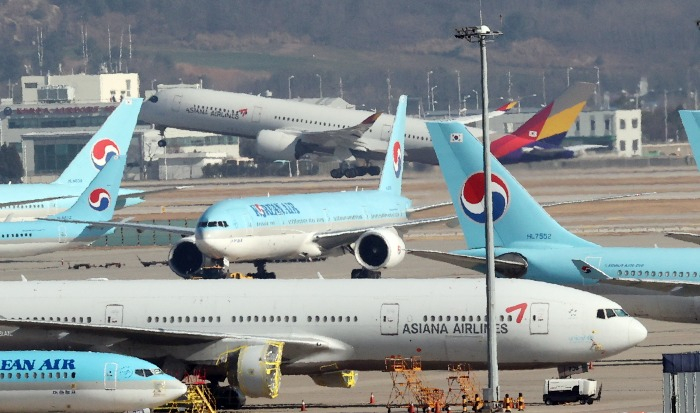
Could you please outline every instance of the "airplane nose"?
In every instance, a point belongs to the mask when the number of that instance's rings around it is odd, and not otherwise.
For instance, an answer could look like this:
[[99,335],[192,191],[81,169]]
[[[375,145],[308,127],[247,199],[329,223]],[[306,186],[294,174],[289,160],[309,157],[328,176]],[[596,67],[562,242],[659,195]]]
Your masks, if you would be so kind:
[[160,403],[165,403],[176,399],[185,394],[187,390],[187,386],[185,384],[178,380],[173,379],[166,382],[165,390],[160,394]]
[[631,319],[630,321],[628,335],[628,339],[631,346],[637,345],[644,340],[647,336],[647,330],[639,321],[635,319]]

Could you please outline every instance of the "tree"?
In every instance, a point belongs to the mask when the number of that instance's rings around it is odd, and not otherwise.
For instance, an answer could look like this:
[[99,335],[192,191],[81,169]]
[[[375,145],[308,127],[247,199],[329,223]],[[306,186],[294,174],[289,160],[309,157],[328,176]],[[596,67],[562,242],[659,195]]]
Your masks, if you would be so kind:
[[8,146],[5,142],[0,148],[0,182],[4,183],[11,182],[20,182],[24,172],[23,166],[18,152],[14,147]]

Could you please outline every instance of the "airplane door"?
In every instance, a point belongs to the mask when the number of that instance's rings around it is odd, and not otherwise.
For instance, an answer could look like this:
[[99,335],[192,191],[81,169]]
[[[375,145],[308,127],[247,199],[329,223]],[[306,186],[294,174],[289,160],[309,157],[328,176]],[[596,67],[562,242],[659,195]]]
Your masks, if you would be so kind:
[[105,363],[104,374],[104,386],[105,390],[116,390],[117,386],[117,377],[118,365],[115,363]]
[[58,242],[61,244],[68,242],[66,228],[64,225],[59,225],[58,230]]
[[182,95],[175,95],[173,98],[171,109],[174,112],[179,112],[181,104]]
[[530,307],[530,334],[548,334],[548,317],[549,303],[532,303]]
[[382,304],[380,314],[380,330],[382,335],[398,335],[398,328],[399,304]]
[[391,136],[392,126],[393,125],[389,125],[385,124],[381,126],[381,132],[380,139],[384,141],[388,142]]
[[253,108],[253,111],[251,121],[254,123],[259,123],[261,118],[261,114],[262,108],[257,106]]
[[123,305],[107,305],[105,312],[105,320],[108,325],[122,325],[123,315]]

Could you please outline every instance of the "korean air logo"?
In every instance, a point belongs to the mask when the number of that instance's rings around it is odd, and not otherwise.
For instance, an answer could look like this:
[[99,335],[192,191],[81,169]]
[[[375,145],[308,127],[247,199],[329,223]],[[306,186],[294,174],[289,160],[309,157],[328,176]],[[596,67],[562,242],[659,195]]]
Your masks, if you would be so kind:
[[[460,196],[460,202],[462,209],[467,216],[474,221],[482,224],[486,222],[485,203],[485,178],[483,172],[478,172],[465,179]],[[494,222],[504,215],[508,207],[510,198],[508,188],[504,181],[496,174],[492,174],[491,181],[493,218]]]
[[108,191],[102,188],[97,188],[90,193],[89,197],[88,202],[91,208],[97,211],[103,211],[109,207],[111,201],[111,197]]
[[108,138],[103,138],[96,143],[93,147],[91,152],[91,156],[93,164],[98,170],[101,170],[113,156],[121,154],[116,143],[112,140]]
[[590,266],[585,265],[581,267],[581,271],[587,274],[591,273],[592,271]]
[[398,179],[401,175],[403,163],[402,155],[401,153],[402,151],[400,142],[395,142],[393,146],[393,166],[396,178],[397,177]]

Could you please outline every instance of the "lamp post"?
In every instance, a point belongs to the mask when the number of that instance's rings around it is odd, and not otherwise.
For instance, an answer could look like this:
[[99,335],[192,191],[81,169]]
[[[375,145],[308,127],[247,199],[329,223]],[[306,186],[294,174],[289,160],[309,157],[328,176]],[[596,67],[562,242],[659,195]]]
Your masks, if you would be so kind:
[[472,90],[473,93],[474,91],[476,98],[476,109],[478,112],[479,108],[479,92],[476,90]]
[[[595,71],[596,70],[597,77],[596,86],[597,84],[596,91],[596,104],[598,104],[598,99],[602,99],[601,93],[600,88],[600,70],[598,66],[594,66]],[[600,103],[599,108],[603,107],[602,106],[602,100],[601,101],[601,105]]]
[[154,85],[157,80],[158,79],[153,79],[151,82],[151,90],[155,90],[154,87]]
[[435,86],[431,87],[430,94],[431,92],[431,102],[430,100],[431,106],[431,111],[434,112],[435,110],[435,104],[434,93],[434,89],[438,87],[437,86],[436,84]]
[[431,96],[430,76],[433,72],[432,70],[427,72],[427,84],[428,90],[427,88],[428,93],[427,97],[428,101],[428,107],[430,107],[430,102],[432,101]]
[[323,97],[322,92],[322,78],[320,74],[317,74],[314,76],[318,77],[319,81],[319,98],[321,98]]
[[486,219],[485,225],[486,259],[487,276],[486,281],[487,320],[488,366],[488,387],[484,389],[484,398],[492,408],[488,411],[493,411],[500,399],[498,379],[498,370],[495,303],[495,264],[493,232],[493,213],[491,185],[490,147],[488,105],[488,93],[486,47],[486,42],[491,41],[497,36],[503,34],[498,31],[492,31],[488,26],[483,25],[479,26],[473,26],[456,29],[455,37],[466,40],[471,43],[478,42],[480,47],[481,57],[482,111],[484,179],[484,203]]
[[291,80],[296,76],[292,75],[288,77],[288,98],[291,99],[292,97],[291,84]]
[[571,86],[570,85],[570,71],[573,70],[573,67],[569,67],[566,69],[567,81],[567,87]]
[[461,112],[461,103],[462,99],[461,94],[461,85],[460,72],[459,70],[455,70],[455,71],[457,75],[458,95],[458,103],[459,107],[458,114],[460,110]]
[[542,77],[542,91],[543,103],[542,107],[544,107],[547,105],[546,94],[546,79],[545,72],[543,72]]

